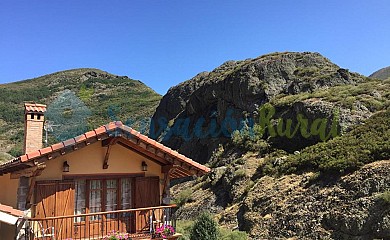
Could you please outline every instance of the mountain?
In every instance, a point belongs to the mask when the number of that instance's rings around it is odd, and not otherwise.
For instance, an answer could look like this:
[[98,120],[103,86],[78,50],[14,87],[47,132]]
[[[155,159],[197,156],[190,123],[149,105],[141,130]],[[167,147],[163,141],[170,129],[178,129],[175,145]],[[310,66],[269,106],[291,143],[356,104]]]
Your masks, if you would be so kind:
[[[191,220],[203,211],[212,212],[221,226],[248,232],[250,239],[386,239],[390,234],[390,181],[389,177],[390,165],[390,80],[371,79],[339,67],[318,53],[302,52],[304,53],[288,52],[271,54],[241,61],[229,61],[210,72],[202,72],[191,79],[171,88],[162,99],[153,116],[150,135],[182,153],[210,166],[213,172],[200,178],[176,184],[171,189],[174,200],[180,206],[177,212],[178,219]],[[271,118],[263,118],[272,112]]]
[[[74,126],[76,132],[91,129],[114,120],[120,120],[136,128],[148,128],[146,120],[152,116],[160,100],[161,96],[141,82],[127,77],[114,75],[98,69],[83,68],[63,71],[27,80],[0,85],[0,152],[7,152],[14,156],[20,155],[22,151],[24,113],[23,112],[23,102],[30,101],[48,104],[47,120],[53,121],[53,132],[49,134],[49,141],[56,142],[60,140],[61,133],[65,131],[67,125]],[[84,121],[84,126],[76,125]],[[75,108],[73,113],[68,108]],[[7,160],[9,155],[4,155]]]
[[373,73],[368,77],[372,78],[375,78],[384,80],[390,78],[390,66],[388,67],[386,67],[379,70]]
[[[233,118],[239,124],[239,120],[254,116],[262,104],[286,96],[297,96],[301,94],[307,96],[321,89],[325,90],[335,86],[351,85],[366,82],[366,77],[339,67],[318,53],[304,52],[287,52],[285,53],[274,53],[241,61],[229,61],[210,72],[203,72],[191,79],[171,88],[163,97],[152,119],[155,124],[151,129],[151,136],[157,139],[161,139],[163,143],[203,163],[207,162],[213,152],[220,144],[229,141],[229,134],[221,134],[211,137],[199,137],[200,134],[177,132],[184,128],[194,129],[199,120],[204,118],[202,128],[206,128],[207,124],[214,123],[220,127],[227,118]],[[302,99],[302,103],[277,112],[286,115],[294,115],[299,110],[303,108],[307,109],[306,114],[309,119],[314,119],[318,117],[330,117],[335,100],[339,96],[333,96],[326,99],[326,104],[309,102]],[[275,144],[287,146],[285,150],[293,151],[319,141],[317,138],[291,140],[295,145],[285,145],[282,139],[278,139]],[[358,112],[356,117],[343,119],[341,125],[346,128],[351,124],[368,115],[360,116]],[[339,111],[345,112],[350,110],[343,108]],[[183,139],[182,134],[188,135]],[[164,126],[163,121],[169,123]]]

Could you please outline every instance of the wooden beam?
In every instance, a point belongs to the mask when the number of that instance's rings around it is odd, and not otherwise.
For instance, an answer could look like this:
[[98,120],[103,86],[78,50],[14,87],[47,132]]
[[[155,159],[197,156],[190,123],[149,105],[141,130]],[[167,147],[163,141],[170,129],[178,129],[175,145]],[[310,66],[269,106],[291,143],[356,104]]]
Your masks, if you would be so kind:
[[119,139],[116,137],[109,137],[109,138],[102,140],[102,147],[107,147],[107,146],[115,144],[115,142]]
[[166,165],[170,163],[165,159],[158,156],[150,152],[128,140],[122,138],[118,140],[118,144],[131,150],[154,162],[160,165]]
[[46,165],[44,164],[39,164],[31,177],[31,181],[29,185],[28,193],[26,199],[26,209],[29,209],[31,206],[31,200],[35,186],[36,181],[36,177],[41,175],[42,171],[46,168]]
[[165,158],[165,153],[157,149],[156,151],[156,155],[160,157]]
[[176,170],[176,172],[180,174],[180,175],[187,176],[192,176],[193,174],[192,173],[187,171],[184,169],[180,167],[179,166]]
[[166,165],[162,166],[161,171],[161,173],[165,173],[169,172],[170,169],[174,167],[174,165],[170,164],[168,165]]
[[112,146],[113,145],[108,145],[108,146],[104,159],[103,165],[103,169],[108,169],[108,161]]
[[170,178],[171,174],[175,172],[176,170],[176,168],[171,165],[166,165],[170,167],[166,167],[170,169],[168,171],[164,173],[164,182],[162,196],[163,194],[163,201],[165,197],[165,200],[166,198],[168,202],[163,202],[163,204],[170,204],[170,186],[169,188],[170,182]]
[[149,146],[147,144],[141,141],[138,143],[138,147],[139,146],[144,149],[147,150],[147,146]]
[[146,149],[147,150],[152,153],[158,156],[157,154],[158,150],[158,149],[151,145],[148,145]]
[[103,165],[103,169],[108,169],[108,162],[110,154],[112,147],[112,146],[116,144],[118,140],[118,138],[109,138],[102,141],[102,145],[103,147],[107,147],[107,150],[104,159]]
[[170,175],[171,179],[174,179],[184,177],[179,175],[179,174],[176,173],[178,172],[175,172]]
[[10,176],[11,179],[19,179],[21,177],[31,177],[38,168],[38,166],[34,166],[32,167],[16,171],[11,173]]

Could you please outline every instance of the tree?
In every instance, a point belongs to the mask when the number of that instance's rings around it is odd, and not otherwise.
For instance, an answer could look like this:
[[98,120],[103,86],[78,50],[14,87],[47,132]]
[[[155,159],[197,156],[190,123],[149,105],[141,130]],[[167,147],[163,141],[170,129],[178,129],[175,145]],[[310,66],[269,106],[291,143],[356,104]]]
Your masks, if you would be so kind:
[[217,240],[219,235],[218,226],[217,224],[209,213],[203,212],[197,219],[191,230],[190,236],[190,240],[198,240],[202,239],[203,240]]

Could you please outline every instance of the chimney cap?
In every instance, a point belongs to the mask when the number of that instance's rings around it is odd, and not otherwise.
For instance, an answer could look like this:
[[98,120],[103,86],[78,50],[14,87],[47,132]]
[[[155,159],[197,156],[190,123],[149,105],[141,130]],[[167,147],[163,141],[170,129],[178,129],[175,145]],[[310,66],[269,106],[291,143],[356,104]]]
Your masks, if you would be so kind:
[[42,113],[46,112],[46,105],[42,104],[32,103],[24,103],[25,111],[28,112],[42,112]]

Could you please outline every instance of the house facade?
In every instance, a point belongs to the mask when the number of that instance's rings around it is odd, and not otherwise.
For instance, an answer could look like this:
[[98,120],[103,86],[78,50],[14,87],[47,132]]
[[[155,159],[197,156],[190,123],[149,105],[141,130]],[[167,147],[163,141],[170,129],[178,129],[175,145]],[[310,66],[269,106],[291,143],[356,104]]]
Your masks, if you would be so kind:
[[46,105],[25,103],[25,138],[24,142],[25,154],[10,161],[0,165],[0,203],[25,212],[16,225],[0,222],[0,239],[101,239],[114,231],[131,235],[133,239],[148,239],[162,237],[155,233],[157,227],[173,224],[173,207],[170,203],[169,185],[171,179],[193,176],[200,176],[210,171],[210,169],[170,149],[125,125],[120,122],[112,122],[76,137],[47,147],[42,148],[42,134]]

